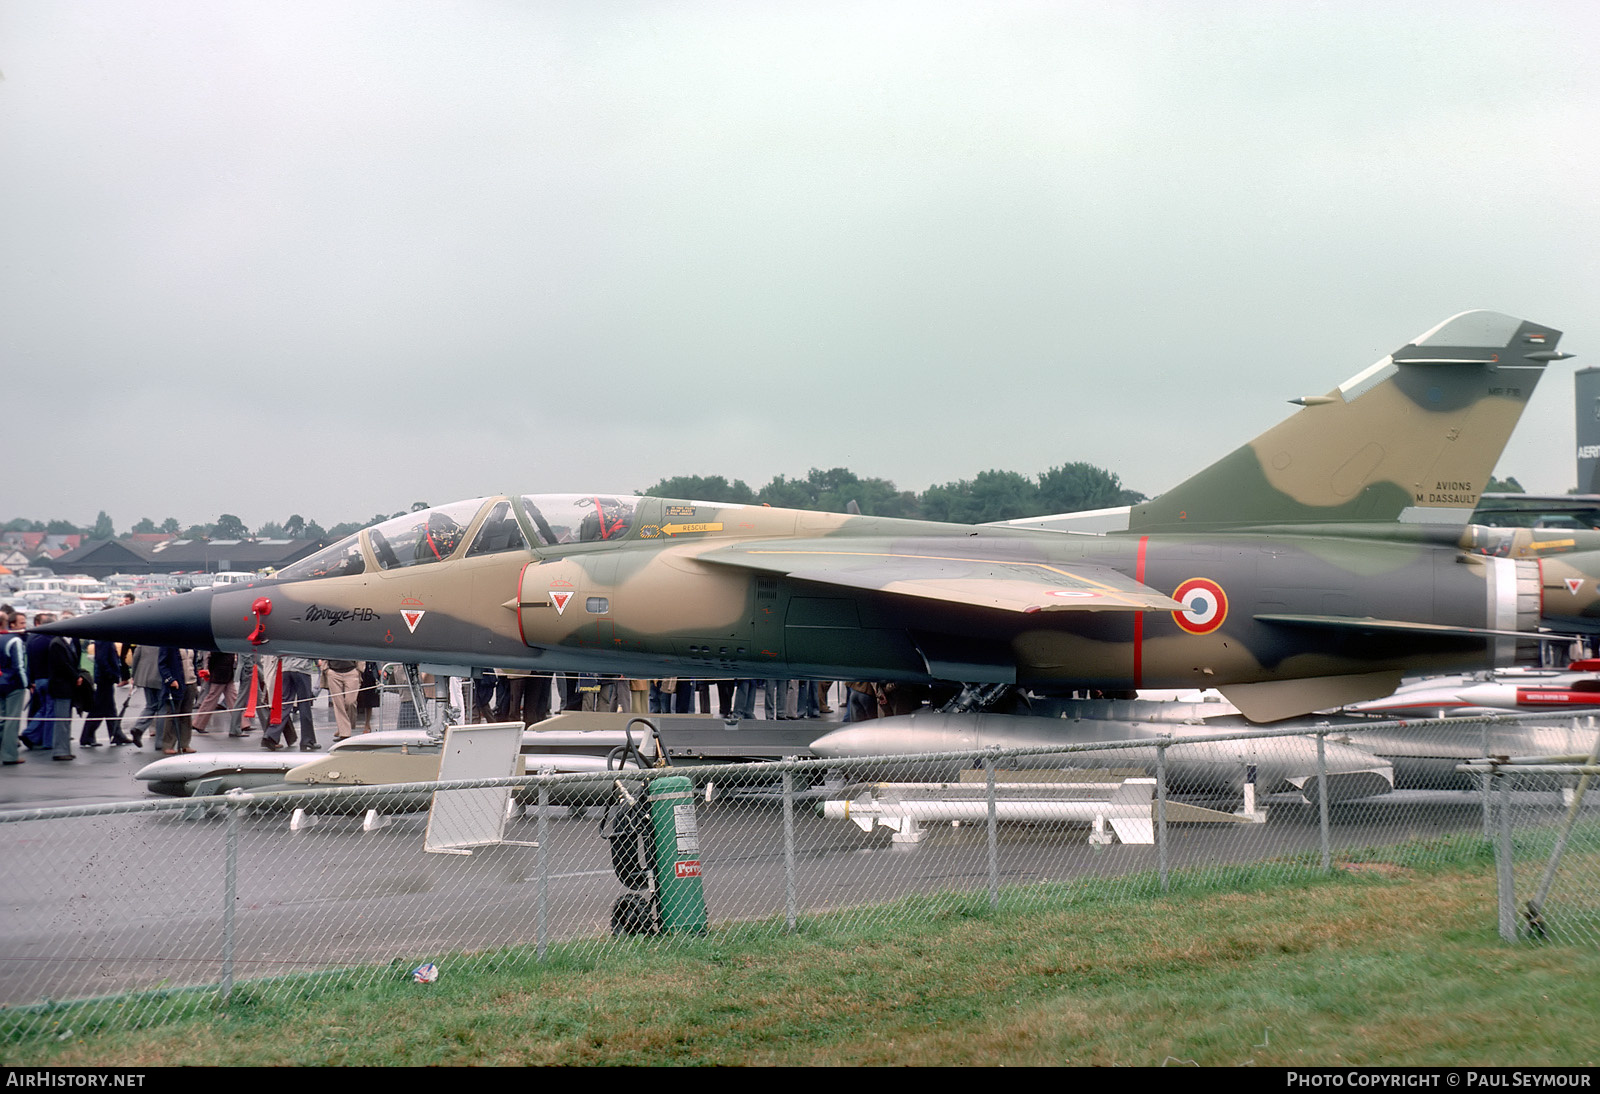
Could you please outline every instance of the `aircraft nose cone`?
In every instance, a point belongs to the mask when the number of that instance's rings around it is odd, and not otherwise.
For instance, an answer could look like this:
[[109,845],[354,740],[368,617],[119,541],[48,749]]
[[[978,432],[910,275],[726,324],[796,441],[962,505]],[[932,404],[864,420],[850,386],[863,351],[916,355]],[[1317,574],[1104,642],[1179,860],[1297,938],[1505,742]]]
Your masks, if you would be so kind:
[[60,620],[30,629],[39,633],[85,639],[206,650],[216,650],[210,608],[216,590],[196,590],[189,592]]

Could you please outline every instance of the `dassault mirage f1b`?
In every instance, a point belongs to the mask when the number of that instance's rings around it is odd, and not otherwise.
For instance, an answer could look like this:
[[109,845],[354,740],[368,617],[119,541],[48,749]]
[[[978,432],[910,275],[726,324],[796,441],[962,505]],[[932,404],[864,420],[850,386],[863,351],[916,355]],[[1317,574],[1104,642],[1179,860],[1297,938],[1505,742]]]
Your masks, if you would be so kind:
[[1475,551],[1467,519],[1547,363],[1561,359],[1558,330],[1500,314],[1473,310],[1447,320],[1325,394],[1304,397],[1290,418],[1158,498],[1130,509],[1110,534],[1075,534],[1047,520],[974,526],[607,494],[514,494],[477,498],[401,516],[362,531],[266,580],[134,605],[43,627],[52,633],[234,651],[647,677],[775,677],[960,683],[973,695],[1014,688],[1049,697],[1073,690],[1217,687],[1253,721],[1271,721],[1391,693],[1404,674],[1485,669],[1535,661],[1541,625],[1557,626],[1579,598],[1541,578],[1541,561]]

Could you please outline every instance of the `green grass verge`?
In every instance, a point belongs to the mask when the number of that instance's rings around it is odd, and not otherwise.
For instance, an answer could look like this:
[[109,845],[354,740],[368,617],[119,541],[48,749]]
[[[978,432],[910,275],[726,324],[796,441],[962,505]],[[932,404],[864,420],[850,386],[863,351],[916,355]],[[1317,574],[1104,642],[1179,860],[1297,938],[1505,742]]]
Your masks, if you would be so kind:
[[1600,949],[1545,944],[1506,946],[1496,937],[1492,861],[1478,839],[1450,838],[1340,855],[1341,868],[1328,878],[1287,862],[1176,874],[1166,896],[1151,877],[1004,889],[997,913],[982,893],[927,896],[805,919],[792,937],[774,923],[730,925],[703,937],[555,946],[543,964],[525,949],[471,955],[471,972],[435,955],[442,978],[432,986],[411,983],[403,960],[380,978],[369,970],[245,983],[222,1012],[197,993],[173,993],[135,1029],[104,1005],[63,1005],[49,1013],[50,1030],[21,1035],[23,1015],[0,1016],[0,1063],[73,1065],[716,1064],[1160,1064],[1169,1058],[1206,1064],[1592,1064],[1599,1055],[1592,1026],[1600,1007]]

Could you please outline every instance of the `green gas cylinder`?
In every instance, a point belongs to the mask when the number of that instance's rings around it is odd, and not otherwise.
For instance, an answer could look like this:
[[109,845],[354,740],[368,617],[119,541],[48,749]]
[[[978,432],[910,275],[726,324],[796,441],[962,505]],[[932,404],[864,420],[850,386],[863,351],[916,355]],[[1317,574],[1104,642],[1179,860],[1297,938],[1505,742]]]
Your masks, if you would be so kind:
[[707,914],[702,889],[700,849],[692,781],[682,776],[668,776],[652,781],[649,790],[651,818],[655,840],[657,886],[662,928],[669,932],[703,932],[707,926]]

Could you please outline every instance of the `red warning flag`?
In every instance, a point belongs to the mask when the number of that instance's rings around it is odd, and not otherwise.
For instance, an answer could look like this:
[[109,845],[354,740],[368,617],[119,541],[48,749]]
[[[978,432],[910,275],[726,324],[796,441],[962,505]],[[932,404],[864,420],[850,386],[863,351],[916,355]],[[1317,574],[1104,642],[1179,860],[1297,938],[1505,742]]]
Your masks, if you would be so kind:
[[256,717],[259,666],[252,664],[248,690],[248,700],[243,715],[243,721],[248,723]]

